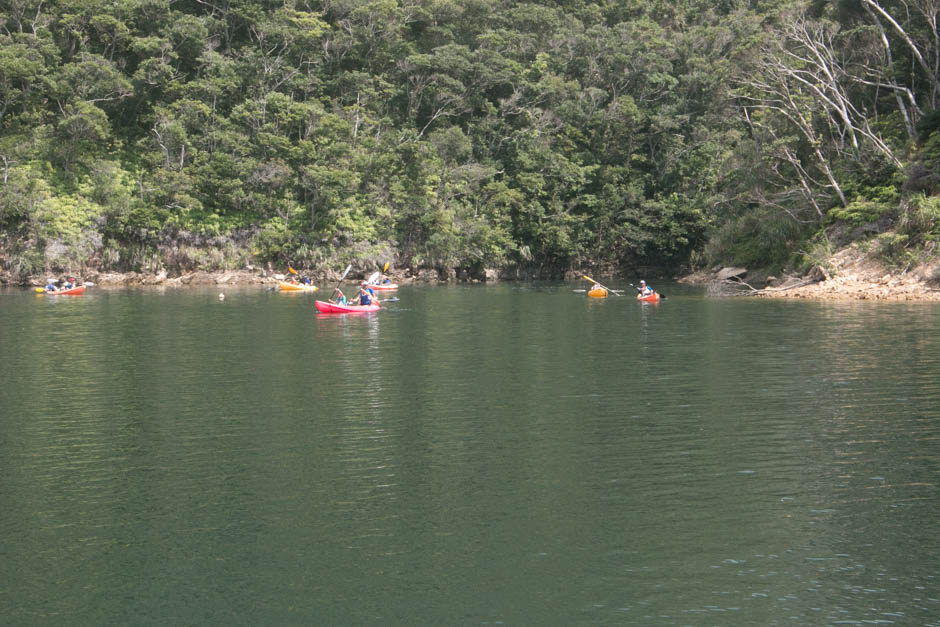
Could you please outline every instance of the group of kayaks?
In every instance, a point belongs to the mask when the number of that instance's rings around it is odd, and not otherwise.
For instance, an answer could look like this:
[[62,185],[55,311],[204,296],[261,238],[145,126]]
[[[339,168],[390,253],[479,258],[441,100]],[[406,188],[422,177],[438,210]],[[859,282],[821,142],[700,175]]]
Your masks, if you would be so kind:
[[[362,305],[316,300],[315,305],[318,312],[330,314],[363,313],[378,311],[381,307],[378,302]],[[319,290],[317,286],[299,282],[279,281],[278,286],[282,292],[315,292]],[[67,289],[61,289],[53,291],[43,290],[41,292],[51,296],[60,295],[78,295],[84,293],[87,284],[83,284]],[[367,286],[375,292],[396,290],[399,284],[388,282],[378,283],[368,282]],[[586,292],[589,298],[606,298],[609,294],[609,289],[596,286]],[[655,291],[649,294],[637,294],[636,299],[643,302],[658,303],[662,296]],[[42,289],[37,288],[37,292]]]
[[[339,303],[330,301],[316,300],[314,304],[319,313],[328,314],[368,313],[378,311],[381,307],[380,303],[376,300],[369,304],[363,305],[347,303]],[[387,280],[379,281],[379,273],[375,273],[367,279],[366,286],[374,292],[398,290],[398,285]],[[281,291],[288,292],[317,292],[319,287],[301,282],[285,281],[279,281],[278,285]]]

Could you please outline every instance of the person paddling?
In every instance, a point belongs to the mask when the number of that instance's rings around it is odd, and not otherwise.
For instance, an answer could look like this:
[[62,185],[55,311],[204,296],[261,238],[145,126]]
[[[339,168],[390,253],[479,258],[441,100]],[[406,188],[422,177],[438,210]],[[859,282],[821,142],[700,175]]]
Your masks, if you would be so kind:
[[47,280],[47,284],[45,287],[45,291],[48,292],[54,292],[58,291],[58,289],[55,284],[55,280],[51,278]]
[[374,292],[364,280],[361,284],[357,298],[354,300],[354,304],[363,305],[370,305],[375,299],[376,301]]
[[335,297],[329,299],[329,302],[337,304],[343,305],[347,304],[347,299],[343,292],[337,287],[334,291],[333,296]]
[[643,297],[653,295],[654,291],[644,280],[640,280],[640,288],[637,288],[639,293],[637,297]]

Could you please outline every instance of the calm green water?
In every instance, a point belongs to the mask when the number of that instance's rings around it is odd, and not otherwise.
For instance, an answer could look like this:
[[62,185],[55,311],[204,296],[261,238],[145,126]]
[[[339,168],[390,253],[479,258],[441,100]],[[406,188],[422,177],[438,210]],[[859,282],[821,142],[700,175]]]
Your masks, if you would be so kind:
[[403,288],[382,312],[365,316],[316,316],[311,295],[274,293],[255,288],[198,291],[89,290],[82,297],[48,297],[19,290],[0,291],[0,624],[6,625],[341,625],[713,625],[940,624],[940,307],[931,304],[778,302],[708,299],[694,289],[658,284],[671,298],[654,307],[626,297],[592,301],[573,291],[584,283]]

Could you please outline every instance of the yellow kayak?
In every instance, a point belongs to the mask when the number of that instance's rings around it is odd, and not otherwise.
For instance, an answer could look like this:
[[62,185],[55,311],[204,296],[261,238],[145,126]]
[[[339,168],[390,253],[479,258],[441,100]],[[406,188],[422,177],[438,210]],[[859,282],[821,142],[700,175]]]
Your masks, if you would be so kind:
[[284,281],[280,281],[278,284],[281,291],[301,291],[314,292],[318,290],[318,286],[299,284],[298,282],[297,284]]
[[604,298],[608,296],[608,290],[601,288],[595,288],[597,289],[592,289],[587,292],[587,296],[594,298]]

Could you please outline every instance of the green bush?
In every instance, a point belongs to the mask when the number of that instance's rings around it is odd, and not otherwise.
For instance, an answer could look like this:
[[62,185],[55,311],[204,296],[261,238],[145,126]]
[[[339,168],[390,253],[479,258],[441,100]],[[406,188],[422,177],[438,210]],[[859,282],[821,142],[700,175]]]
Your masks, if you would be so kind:
[[745,215],[723,225],[712,233],[705,248],[705,257],[709,263],[731,263],[752,268],[770,268],[782,266],[791,258],[794,245],[803,239],[803,226],[786,214],[767,210],[756,210],[751,214]]
[[898,224],[898,231],[912,238],[921,239],[931,235],[940,235],[940,197],[936,196],[927,197],[923,194],[917,194],[902,204],[900,218]]
[[251,241],[251,255],[261,260],[281,262],[291,258],[297,243],[292,232],[285,221],[279,218],[273,218],[266,223],[263,229],[258,232]]
[[916,255],[913,251],[909,249],[910,240],[909,236],[900,233],[886,232],[878,235],[875,241],[877,254],[884,260],[887,265],[894,267],[902,267],[910,263]]
[[830,259],[834,252],[833,245],[825,233],[821,233],[808,242],[807,250],[803,251],[798,259],[797,270],[803,273],[809,272],[813,268],[818,266],[831,273]]

